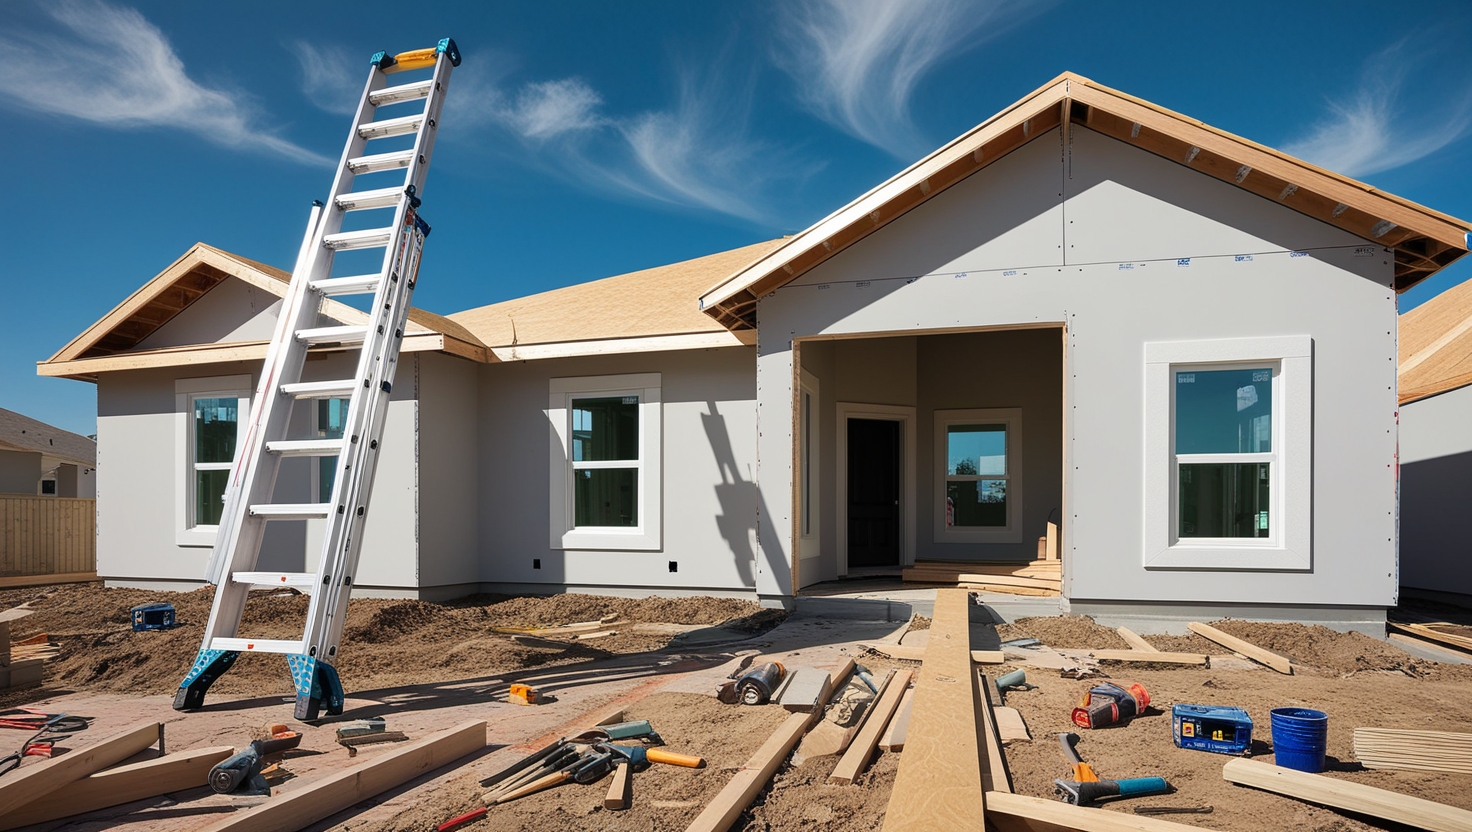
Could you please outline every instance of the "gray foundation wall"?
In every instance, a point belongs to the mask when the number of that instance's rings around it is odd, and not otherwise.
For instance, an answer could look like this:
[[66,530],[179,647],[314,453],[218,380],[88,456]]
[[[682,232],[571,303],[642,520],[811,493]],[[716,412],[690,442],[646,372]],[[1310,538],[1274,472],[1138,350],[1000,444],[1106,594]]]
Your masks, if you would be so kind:
[[1401,587],[1434,593],[1472,596],[1472,473],[1472,386],[1464,387],[1403,405],[1400,412],[1400,576]]

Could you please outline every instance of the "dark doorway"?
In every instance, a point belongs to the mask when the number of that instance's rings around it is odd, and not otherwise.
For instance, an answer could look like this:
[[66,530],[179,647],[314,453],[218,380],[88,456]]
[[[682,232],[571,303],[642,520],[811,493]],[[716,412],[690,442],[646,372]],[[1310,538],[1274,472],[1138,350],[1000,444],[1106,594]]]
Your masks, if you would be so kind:
[[900,561],[900,421],[851,418],[847,420],[847,555],[849,567],[898,566]]

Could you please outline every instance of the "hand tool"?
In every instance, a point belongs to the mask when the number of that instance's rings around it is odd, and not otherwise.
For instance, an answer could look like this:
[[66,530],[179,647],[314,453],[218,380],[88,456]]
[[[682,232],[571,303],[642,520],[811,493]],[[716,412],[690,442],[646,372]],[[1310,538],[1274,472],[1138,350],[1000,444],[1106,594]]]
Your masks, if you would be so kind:
[[508,767],[480,781],[480,785],[484,787],[492,787],[521,772],[531,766],[541,761],[564,747],[568,740],[566,738],[562,738],[525,757]]
[[220,794],[267,795],[271,792],[262,774],[263,759],[296,747],[300,744],[302,737],[300,733],[290,732],[274,736],[270,739],[254,741],[244,749],[213,767],[209,773],[208,782],[213,791]]
[[1072,767],[1073,780],[1077,782],[1096,782],[1100,779],[1088,764],[1082,760],[1075,747],[1080,738],[1076,733],[1058,733],[1057,737],[1065,757]]
[[480,819],[484,817],[488,811],[486,807],[481,807],[443,822],[436,827],[436,832],[448,832],[461,826]]
[[1128,689],[1112,683],[1102,683],[1092,688],[1085,694],[1078,707],[1073,710],[1072,721],[1081,728],[1098,728],[1127,722],[1146,708],[1150,702],[1149,695],[1140,684],[1132,684]]
[[496,798],[574,763],[589,751],[586,745],[565,744],[559,746],[555,752],[547,756],[537,764],[505,778],[483,795],[484,801],[488,806],[496,802]]
[[1136,814],[1143,815],[1176,814],[1209,814],[1213,812],[1213,806],[1208,805],[1204,806],[1162,806],[1134,807],[1133,810]]
[[658,745],[663,744],[660,735],[652,729],[651,723],[647,720],[640,720],[599,726],[589,733],[602,732],[608,740],[635,739],[642,739],[648,744]]
[[600,742],[593,747],[604,753],[608,753],[629,763],[634,772],[644,771],[652,762],[694,768],[702,768],[705,764],[704,759],[698,756],[683,755],[659,749],[647,749],[637,746],[626,746]]
[[606,775],[614,766],[614,754],[606,752],[589,751],[559,770],[496,798],[494,802],[500,804],[571,781],[586,784],[594,782]]
[[1112,796],[1133,797],[1170,792],[1170,785],[1161,777],[1135,778],[1115,781],[1099,779],[1088,764],[1081,759],[1074,746],[1079,739],[1078,735],[1070,733],[1057,735],[1065,757],[1073,767],[1074,780],[1055,779],[1055,794],[1069,803],[1080,806],[1087,806],[1102,798]]

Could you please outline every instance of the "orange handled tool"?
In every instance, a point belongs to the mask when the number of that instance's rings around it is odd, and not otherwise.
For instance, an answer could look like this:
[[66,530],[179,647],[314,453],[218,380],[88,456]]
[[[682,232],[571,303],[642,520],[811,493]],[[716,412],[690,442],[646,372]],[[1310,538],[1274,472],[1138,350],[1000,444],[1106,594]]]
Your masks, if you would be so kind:
[[660,749],[646,749],[642,747],[617,745],[609,743],[601,743],[594,746],[600,752],[612,754],[626,761],[634,772],[644,771],[654,762],[672,765],[695,768],[702,768],[706,764],[702,757],[678,754]]

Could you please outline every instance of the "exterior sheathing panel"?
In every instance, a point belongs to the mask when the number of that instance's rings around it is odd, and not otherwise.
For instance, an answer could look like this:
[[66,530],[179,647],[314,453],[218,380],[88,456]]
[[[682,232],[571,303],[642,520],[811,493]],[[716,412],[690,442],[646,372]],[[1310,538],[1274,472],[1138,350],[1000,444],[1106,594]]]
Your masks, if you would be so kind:
[[1401,497],[1400,540],[1401,583],[1403,587],[1472,596],[1472,519],[1467,510],[1472,503],[1472,386],[1467,386],[1403,405],[1400,412]]
[[419,465],[420,549],[424,554],[420,574],[421,588],[458,586],[478,583],[477,534],[480,473],[472,462],[479,457],[478,445],[480,434],[477,388],[478,366],[470,361],[435,353],[419,354]]
[[[794,338],[1063,323],[1068,327],[1065,559],[1065,592],[1073,599],[1382,606],[1394,603],[1395,309],[1391,257],[1385,249],[1178,165],[1074,125],[1071,153],[1065,154],[1057,133],[1041,137],[923,205],[761,301],[758,370],[761,476],[768,512],[761,527],[762,561],[780,566],[790,555],[791,342]],[[1313,562],[1309,572],[1167,571],[1143,567],[1144,345],[1149,342],[1308,334],[1313,340]]]
[[[566,588],[705,590],[750,594],[757,580],[753,572],[757,512],[753,351],[752,347],[535,361],[480,366],[480,581],[497,586],[524,585],[528,591],[554,591]],[[550,379],[634,373],[661,373],[663,486],[662,548],[658,551],[557,550],[549,547],[551,439],[547,412]]]

